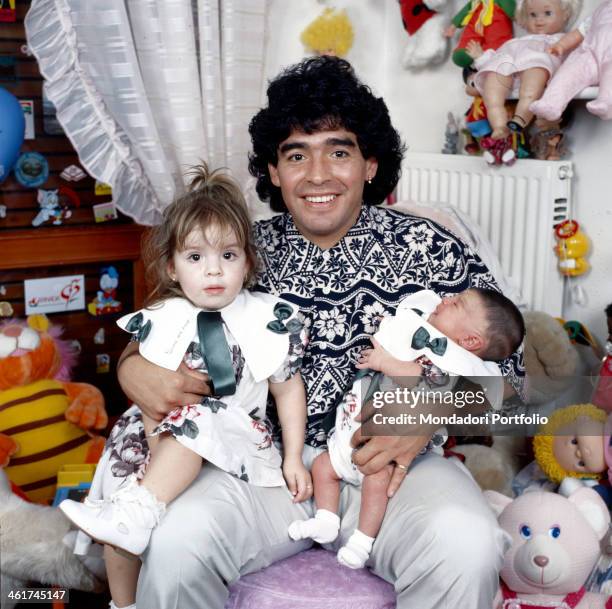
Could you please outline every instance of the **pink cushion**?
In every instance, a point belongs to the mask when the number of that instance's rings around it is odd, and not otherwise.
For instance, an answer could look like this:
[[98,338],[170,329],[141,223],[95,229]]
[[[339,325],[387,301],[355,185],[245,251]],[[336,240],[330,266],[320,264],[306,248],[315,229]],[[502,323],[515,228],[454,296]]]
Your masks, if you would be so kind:
[[243,577],[230,587],[230,594],[225,609],[396,609],[396,597],[393,586],[364,569],[352,570],[342,566],[336,560],[335,553],[319,549],[311,549],[276,563],[258,572]]

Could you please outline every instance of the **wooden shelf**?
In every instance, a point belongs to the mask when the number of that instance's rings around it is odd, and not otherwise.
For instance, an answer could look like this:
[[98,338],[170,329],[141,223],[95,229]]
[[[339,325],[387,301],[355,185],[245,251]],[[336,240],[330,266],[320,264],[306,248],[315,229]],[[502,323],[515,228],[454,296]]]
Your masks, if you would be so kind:
[[77,227],[67,226],[6,230],[0,232],[0,240],[2,244],[2,254],[0,258],[0,270],[31,269],[43,266],[52,267],[72,264],[120,261],[132,261],[134,274],[133,283],[135,306],[140,308],[144,295],[144,274],[140,256],[142,235],[146,227],[135,224],[106,224]]
[[47,266],[120,260],[136,260],[140,258],[140,241],[144,227],[135,224],[123,225],[106,225],[74,227],[67,226],[8,230],[0,232],[2,244],[2,255],[0,259],[0,270],[31,268],[43,265]]

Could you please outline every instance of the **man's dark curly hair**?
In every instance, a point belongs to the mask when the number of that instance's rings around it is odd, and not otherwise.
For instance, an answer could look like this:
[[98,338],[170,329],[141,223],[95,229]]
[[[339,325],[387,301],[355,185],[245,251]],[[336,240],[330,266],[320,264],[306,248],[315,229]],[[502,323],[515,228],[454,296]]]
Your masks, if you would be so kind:
[[348,62],[336,57],[322,56],[307,59],[284,70],[280,75],[270,82],[267,90],[268,106],[260,110],[254,117],[249,126],[254,152],[249,156],[249,171],[257,180],[256,190],[262,200],[269,201],[272,209],[280,212],[287,211],[280,189],[271,183],[267,163],[277,166],[278,161],[277,150],[281,142],[288,138],[294,129],[309,134],[328,129],[344,129],[355,134],[361,153],[365,159],[374,157],[378,162],[377,172],[371,184],[365,183],[363,197],[365,205],[374,205],[382,203],[395,187],[399,179],[404,147],[397,132],[391,123],[387,107],[382,98],[376,98],[369,87],[360,82]]

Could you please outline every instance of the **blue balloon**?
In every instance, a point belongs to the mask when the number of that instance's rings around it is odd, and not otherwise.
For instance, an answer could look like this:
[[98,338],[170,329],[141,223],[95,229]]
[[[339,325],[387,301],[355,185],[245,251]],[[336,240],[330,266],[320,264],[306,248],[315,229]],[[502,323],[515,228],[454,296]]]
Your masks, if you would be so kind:
[[20,104],[16,97],[4,88],[0,87],[0,184],[4,181],[13,167],[19,155],[19,151],[24,139],[25,129],[25,121],[23,112]]

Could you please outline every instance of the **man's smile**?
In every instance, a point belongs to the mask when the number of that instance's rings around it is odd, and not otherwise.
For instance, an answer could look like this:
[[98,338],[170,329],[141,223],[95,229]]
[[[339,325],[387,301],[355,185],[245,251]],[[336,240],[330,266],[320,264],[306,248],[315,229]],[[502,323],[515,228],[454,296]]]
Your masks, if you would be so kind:
[[310,203],[320,204],[323,203],[328,203],[334,200],[338,195],[333,194],[329,194],[329,195],[307,196],[303,198]]

